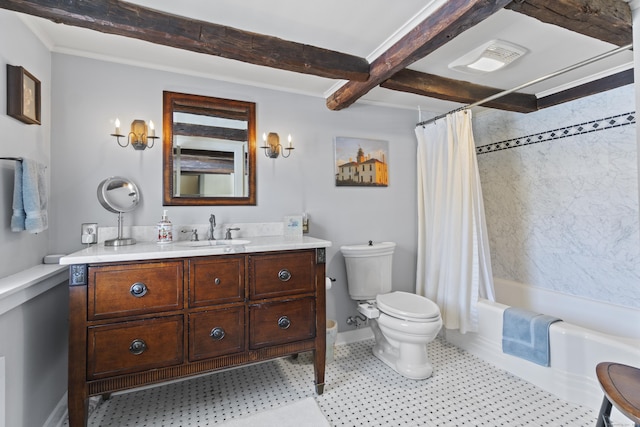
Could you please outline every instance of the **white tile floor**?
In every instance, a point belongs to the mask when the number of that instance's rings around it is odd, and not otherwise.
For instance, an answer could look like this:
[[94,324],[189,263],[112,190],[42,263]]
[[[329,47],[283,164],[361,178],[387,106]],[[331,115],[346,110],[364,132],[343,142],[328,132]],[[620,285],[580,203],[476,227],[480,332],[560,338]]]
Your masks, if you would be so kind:
[[335,361],[327,366],[325,393],[319,397],[314,394],[313,367],[310,353],[301,354],[298,359],[285,358],[148,389],[115,395],[92,411],[88,426],[208,426],[293,402],[313,395],[331,426],[532,426],[594,426],[598,408],[586,408],[568,403],[437,338],[429,347],[429,354],[434,367],[434,375],[427,380],[415,381],[401,377],[371,354],[372,340],[336,347]]

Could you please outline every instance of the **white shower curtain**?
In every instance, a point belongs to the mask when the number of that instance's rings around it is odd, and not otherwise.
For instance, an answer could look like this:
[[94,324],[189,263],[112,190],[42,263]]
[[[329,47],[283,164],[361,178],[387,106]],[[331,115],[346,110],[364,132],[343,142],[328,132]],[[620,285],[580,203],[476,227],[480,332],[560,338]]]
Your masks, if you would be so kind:
[[495,300],[494,294],[488,237],[486,227],[481,187],[478,171],[472,129],[471,110],[465,110],[448,114],[445,119],[421,126],[416,127],[418,172],[418,255],[416,292],[437,303],[441,311],[444,327],[448,329],[459,329],[461,333],[478,330],[477,303],[479,297]]

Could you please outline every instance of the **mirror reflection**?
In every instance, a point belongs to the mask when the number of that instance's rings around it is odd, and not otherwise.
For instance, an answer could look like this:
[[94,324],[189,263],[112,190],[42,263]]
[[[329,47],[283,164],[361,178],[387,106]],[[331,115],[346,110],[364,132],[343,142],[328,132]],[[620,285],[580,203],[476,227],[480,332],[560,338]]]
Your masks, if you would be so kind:
[[163,146],[164,168],[164,205],[255,205],[255,103],[164,91],[164,135]]

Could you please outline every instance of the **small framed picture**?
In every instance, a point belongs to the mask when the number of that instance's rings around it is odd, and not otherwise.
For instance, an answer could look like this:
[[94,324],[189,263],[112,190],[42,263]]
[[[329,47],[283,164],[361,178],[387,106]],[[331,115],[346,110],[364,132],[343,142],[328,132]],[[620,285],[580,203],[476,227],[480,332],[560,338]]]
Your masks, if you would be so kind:
[[16,119],[28,124],[41,124],[41,85],[39,80],[21,66],[14,66],[7,64],[7,114]]

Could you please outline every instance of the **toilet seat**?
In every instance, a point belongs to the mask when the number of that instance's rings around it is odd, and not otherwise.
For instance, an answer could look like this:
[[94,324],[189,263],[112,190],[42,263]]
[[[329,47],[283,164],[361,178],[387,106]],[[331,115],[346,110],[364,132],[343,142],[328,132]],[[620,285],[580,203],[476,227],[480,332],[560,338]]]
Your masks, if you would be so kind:
[[389,293],[376,296],[376,304],[379,310],[384,313],[391,316],[407,320],[423,322],[436,322],[440,317],[440,312],[438,306],[432,301],[420,295],[399,291]]

